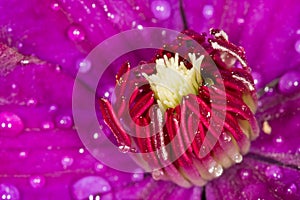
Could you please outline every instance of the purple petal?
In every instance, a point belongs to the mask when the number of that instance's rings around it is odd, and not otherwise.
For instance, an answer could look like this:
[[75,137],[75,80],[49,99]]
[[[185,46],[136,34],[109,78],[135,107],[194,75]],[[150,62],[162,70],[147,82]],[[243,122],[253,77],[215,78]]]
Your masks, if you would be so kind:
[[298,170],[282,166],[273,165],[262,161],[258,161],[250,157],[246,157],[242,164],[236,165],[225,172],[220,178],[209,183],[206,187],[206,193],[207,199],[211,200],[224,199],[300,199],[299,186],[300,188],[299,182],[300,174]]
[[192,1],[184,1],[184,8],[189,28],[202,32],[211,27],[215,27],[223,29],[228,33],[230,40],[239,44],[245,48],[247,57],[249,64],[255,72],[260,73],[263,77],[262,84],[266,84],[277,77],[281,75],[286,71],[298,67],[300,60],[298,42],[300,38],[298,31],[300,27],[299,16],[300,18],[299,5],[294,1],[285,1],[281,0],[275,1],[260,1],[254,1],[202,1],[204,2],[196,7]]
[[299,120],[300,122],[300,104],[299,93],[296,93],[291,97],[284,96],[274,92],[268,96],[261,98],[261,107],[258,114],[260,122],[262,129],[259,137],[252,143],[251,151],[262,156],[268,157],[276,160],[286,164],[292,164],[290,165],[300,166],[300,148],[299,141],[296,139],[299,137],[300,127]]
[[128,1],[112,1],[108,0],[98,1],[58,1],[48,0],[42,3],[32,0],[27,2],[9,1],[0,3],[0,11],[2,14],[0,18],[2,30],[0,36],[0,41],[18,49],[25,54],[33,54],[40,58],[49,62],[59,64],[70,73],[74,76],[78,68],[75,64],[82,59],[98,44],[107,38],[122,31],[134,28],[142,29],[145,26],[160,26],[175,29],[180,31],[183,27],[180,15],[179,5],[178,1],[156,1],[154,2],[146,0],[136,2]]

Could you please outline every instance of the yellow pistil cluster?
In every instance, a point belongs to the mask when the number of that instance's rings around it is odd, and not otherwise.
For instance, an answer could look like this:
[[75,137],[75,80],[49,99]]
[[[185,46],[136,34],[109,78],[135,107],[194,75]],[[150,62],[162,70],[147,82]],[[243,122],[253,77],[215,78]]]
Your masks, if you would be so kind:
[[148,80],[155,97],[160,108],[164,112],[168,108],[173,108],[181,103],[183,97],[189,94],[198,94],[198,87],[202,84],[202,80],[200,68],[202,61],[204,57],[203,55],[197,58],[194,53],[188,55],[191,62],[193,66],[191,69],[187,69],[183,62],[179,62],[179,57],[176,52],[175,57],[168,58],[165,54],[164,57],[156,60],[156,74],[148,75],[143,72],[143,76]]

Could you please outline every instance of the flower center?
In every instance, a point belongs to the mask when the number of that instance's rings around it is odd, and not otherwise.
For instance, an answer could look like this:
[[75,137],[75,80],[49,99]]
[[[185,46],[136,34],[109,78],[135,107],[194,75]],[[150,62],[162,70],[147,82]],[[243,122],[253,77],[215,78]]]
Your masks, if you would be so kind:
[[[114,92],[122,98],[116,98],[113,106],[107,99],[101,98],[100,107],[105,122],[111,130],[121,151],[140,153],[138,157],[133,159],[146,170],[152,173],[152,177],[157,180],[168,180],[184,187],[189,187],[193,185],[202,186],[209,181],[222,175],[224,170],[234,164],[242,162],[243,158],[250,148],[250,141],[255,139],[258,135],[258,128],[254,113],[257,106],[254,82],[245,58],[245,53],[243,49],[229,42],[226,33],[220,30],[212,29],[210,34],[214,37],[207,39],[205,34],[198,34],[192,31],[184,31],[170,47],[174,47],[171,52],[187,52],[181,57],[176,53],[171,53],[165,47],[156,54],[155,61],[155,69],[144,69],[146,73],[130,76],[130,67],[127,63],[122,66],[116,77],[117,86]],[[203,51],[191,45],[194,40],[208,52],[204,60]],[[211,64],[210,58],[218,69],[210,69]],[[224,84],[224,89],[218,88],[219,83]],[[183,51],[179,48],[185,47]]]
[[174,108],[181,103],[183,97],[189,94],[198,94],[199,87],[202,83],[200,68],[201,63],[204,57],[203,55],[198,58],[197,59],[195,54],[189,54],[189,58],[193,66],[190,70],[185,66],[183,62],[179,62],[179,57],[176,52],[175,57],[168,58],[165,54],[164,57],[156,60],[156,73],[149,76],[143,72],[143,76],[148,80],[153,91],[155,95],[156,99],[161,111],[164,111],[168,108]]

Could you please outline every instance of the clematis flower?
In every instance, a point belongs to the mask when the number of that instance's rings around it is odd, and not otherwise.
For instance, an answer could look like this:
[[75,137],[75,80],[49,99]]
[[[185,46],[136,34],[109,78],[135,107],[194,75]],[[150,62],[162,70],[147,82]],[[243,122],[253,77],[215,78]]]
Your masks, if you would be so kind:
[[[300,109],[299,94],[300,33],[299,14],[300,8],[296,1],[204,1],[125,1],[48,1],[41,3],[31,0],[26,2],[16,1],[4,1],[0,3],[1,14],[0,51],[0,103],[0,198],[5,199],[178,199],[186,198],[195,199],[300,199],[299,169],[300,163],[298,138]],[[243,157],[243,161],[226,169],[220,177],[209,181],[203,186],[182,187],[169,180],[154,180],[149,173],[144,173],[142,168],[137,169],[135,173],[124,173],[106,166],[91,155],[78,136],[72,117],[72,92],[76,73],[87,73],[92,66],[84,58],[95,46],[109,37],[122,31],[135,28],[142,29],[148,26],[164,27],[179,31],[191,29],[199,33],[207,32],[212,26],[224,30],[228,35],[232,43],[244,47],[246,55],[259,96],[256,117],[261,130],[257,139],[252,143],[248,154]],[[109,89],[113,84],[113,78],[124,59],[107,70],[108,77],[100,83],[103,89],[97,93],[98,97],[111,93]],[[150,59],[153,55],[138,54],[125,58],[134,62]],[[103,135],[94,132],[91,139],[100,140]],[[90,91],[87,86],[82,84],[82,95]],[[104,128],[108,134],[109,130]]]

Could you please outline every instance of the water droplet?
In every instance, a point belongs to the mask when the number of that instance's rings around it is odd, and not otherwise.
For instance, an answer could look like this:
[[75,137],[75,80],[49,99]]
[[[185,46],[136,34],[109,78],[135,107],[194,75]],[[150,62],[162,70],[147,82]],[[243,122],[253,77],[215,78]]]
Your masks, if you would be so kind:
[[232,158],[235,163],[241,163],[243,159],[243,156],[240,154],[238,153],[234,155],[233,158]]
[[202,15],[203,13],[203,15],[206,19],[210,19],[213,15],[214,9],[212,5],[205,5],[203,8]]
[[254,78],[254,83],[257,88],[260,88],[261,86],[262,81],[262,77],[261,74],[260,74],[256,72],[252,72],[253,80]]
[[67,33],[70,40],[77,42],[83,41],[85,38],[85,32],[81,26],[77,25],[71,25],[68,29]]
[[10,184],[0,184],[0,196],[1,200],[19,200],[20,198],[20,194],[18,189],[14,186]]
[[300,90],[300,73],[294,71],[284,74],[280,79],[278,85],[280,91],[284,94],[292,94]]
[[30,61],[27,59],[25,58],[23,59],[19,62],[23,65],[25,65],[29,64]]
[[221,135],[222,140],[226,142],[230,142],[232,139],[230,135],[229,135],[225,132],[224,131]]
[[87,73],[91,68],[91,62],[89,60],[85,59],[79,59],[76,64],[78,71],[82,73]]
[[62,158],[61,163],[64,169],[66,169],[66,168],[71,166],[73,164],[74,160],[72,157],[70,157],[66,156]]
[[268,166],[265,171],[265,175],[269,178],[276,180],[277,180],[281,179],[283,175],[281,170],[278,166],[272,165],[274,166]]
[[83,154],[85,150],[82,148],[80,148],[79,151],[80,154]]
[[24,130],[24,126],[23,122],[19,116],[13,113],[9,112],[1,112],[0,115],[0,136],[15,136],[22,132],[23,128]]
[[94,195],[100,195],[100,197],[102,193],[106,193],[110,191],[111,191],[111,186],[108,181],[103,178],[99,176],[89,176],[82,178],[75,182],[72,187],[72,192],[75,199],[86,199],[90,197],[90,195],[96,196]]
[[56,2],[52,2],[51,5],[51,9],[55,11],[61,10],[60,9],[60,5]]
[[297,191],[297,185],[293,183],[289,185],[288,185],[286,189],[286,193],[290,195],[295,194]]
[[99,134],[98,133],[94,133],[93,136],[93,137],[95,140],[99,138]]
[[28,153],[24,151],[22,151],[19,153],[19,157],[22,158],[27,158],[28,157]]
[[32,107],[37,105],[37,100],[35,98],[31,98],[27,100],[26,104],[27,106],[31,106]]
[[50,121],[44,121],[44,123],[43,121],[41,125],[42,129],[47,130],[53,129],[54,127],[54,123]]
[[164,172],[160,169],[157,169],[153,171],[152,174],[152,178],[155,180],[160,180],[161,177],[164,176]]
[[277,144],[282,144],[283,142],[283,138],[280,136],[279,136],[275,138],[274,142]]
[[51,105],[49,108],[48,112],[51,113],[55,113],[58,109],[59,108],[55,105]]
[[208,172],[214,176],[214,177],[218,177],[222,175],[223,171],[223,167],[221,165],[214,163],[208,170]]
[[19,88],[17,84],[13,83],[12,85],[11,83],[11,94],[17,94],[19,92]]
[[34,188],[40,188],[44,186],[45,184],[45,178],[42,176],[34,176],[30,177],[29,181],[31,186]]
[[95,163],[95,167],[94,168],[96,172],[103,172],[107,170],[107,167],[101,163]]
[[118,147],[120,152],[123,153],[128,153],[130,151],[130,147],[126,145],[122,145]]
[[56,123],[58,127],[63,128],[71,128],[73,125],[73,120],[71,116],[67,115],[61,115],[63,116],[58,116],[56,119]]
[[241,170],[240,170],[239,174],[241,179],[243,180],[248,179],[251,175],[251,171],[247,169],[243,169]]
[[295,44],[295,49],[299,54],[300,52],[300,40],[297,40]]
[[160,20],[164,20],[169,18],[171,14],[171,10],[170,3],[166,1],[160,0],[158,1],[153,1],[151,4],[151,10],[153,14],[156,18]]
[[144,170],[143,170],[139,168],[139,169],[134,170],[134,172],[133,172],[131,180],[135,182],[142,181],[144,178]]
[[237,18],[237,19],[238,24],[242,24],[246,21],[242,18]]

